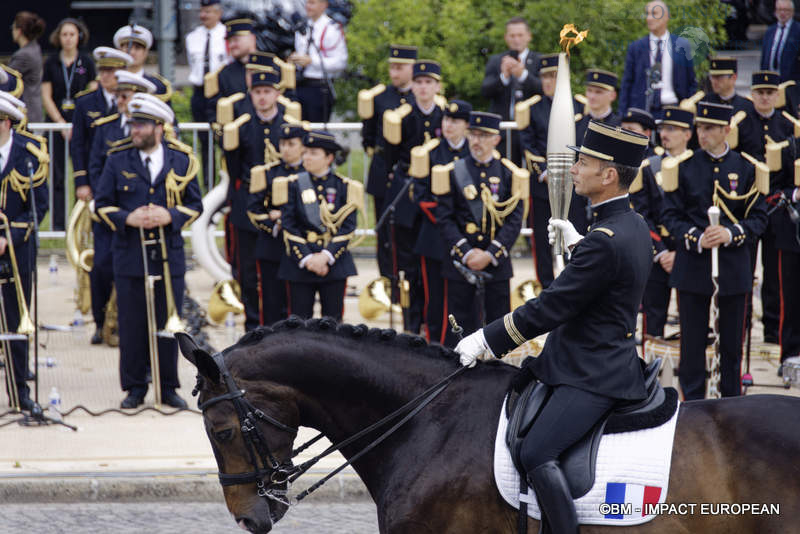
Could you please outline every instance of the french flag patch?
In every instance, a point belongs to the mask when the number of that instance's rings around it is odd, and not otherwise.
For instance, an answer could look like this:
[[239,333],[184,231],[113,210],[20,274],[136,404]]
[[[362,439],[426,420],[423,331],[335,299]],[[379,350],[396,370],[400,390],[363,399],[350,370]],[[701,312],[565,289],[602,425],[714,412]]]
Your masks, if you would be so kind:
[[604,514],[605,519],[624,519],[628,517],[640,517],[653,514],[655,507],[659,502],[662,490],[660,487],[626,483],[608,482],[606,486],[605,501],[610,507],[610,513]]

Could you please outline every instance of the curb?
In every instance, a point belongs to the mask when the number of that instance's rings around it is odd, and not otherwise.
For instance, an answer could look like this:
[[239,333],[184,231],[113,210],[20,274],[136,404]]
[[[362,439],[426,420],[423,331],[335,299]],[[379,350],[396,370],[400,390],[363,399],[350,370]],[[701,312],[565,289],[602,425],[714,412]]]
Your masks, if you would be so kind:
[[[11,504],[44,503],[129,502],[224,502],[223,491],[216,474],[202,473],[90,473],[77,475],[65,474],[46,474],[8,478],[0,478],[0,502]],[[349,502],[370,500],[370,496],[362,481],[354,474],[343,474],[333,478],[307,498],[312,502]],[[309,487],[322,478],[324,474],[309,473],[297,482],[290,491],[290,495],[295,495]]]

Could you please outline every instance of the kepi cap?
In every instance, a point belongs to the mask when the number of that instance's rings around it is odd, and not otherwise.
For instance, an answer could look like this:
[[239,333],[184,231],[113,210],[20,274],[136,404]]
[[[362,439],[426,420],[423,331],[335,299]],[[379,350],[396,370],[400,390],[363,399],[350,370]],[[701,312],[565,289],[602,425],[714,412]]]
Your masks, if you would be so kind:
[[618,83],[618,76],[612,72],[599,69],[588,69],[586,75],[586,85],[593,86],[608,90],[616,90]]
[[471,113],[473,109],[471,104],[462,100],[454,99],[448,103],[444,111],[444,115],[456,119],[461,119],[469,122]]
[[469,125],[469,130],[477,130],[484,131],[489,133],[498,134],[500,133],[500,123],[502,119],[500,115],[492,113],[476,111],[472,111],[470,114]]
[[729,124],[733,113],[733,107],[729,105],[711,103],[703,101],[697,104],[697,114],[695,118],[695,123],[705,123],[725,126]]
[[390,47],[390,52],[388,60],[391,63],[401,63],[412,64],[416,61],[418,53],[418,49],[416,46],[412,46],[392,44]]
[[639,123],[644,129],[648,129],[650,130],[655,129],[655,121],[653,115],[647,111],[639,108],[631,107],[625,113],[621,120],[622,123]]
[[710,64],[709,75],[731,75],[737,73],[737,59],[733,57],[728,57],[719,56],[715,57],[711,57]]
[[303,142],[304,146],[311,148],[321,148],[328,152],[333,153],[338,152],[341,148],[336,139],[330,132],[322,130],[312,130],[306,134]]
[[439,63],[433,60],[421,59],[423,60],[418,60],[414,63],[413,72],[413,79],[422,76],[427,76],[439,81],[441,80],[441,67]]
[[780,82],[780,75],[778,72],[770,71],[757,71],[752,73],[751,86],[751,90],[760,89],[778,89]]
[[639,167],[642,162],[649,141],[647,137],[631,131],[597,122],[592,120],[589,124],[580,147],[568,146],[571,150],[599,159],[631,167]]
[[678,106],[664,106],[664,118],[660,124],[668,124],[684,128],[692,128],[694,124],[694,113],[688,110],[681,108]]

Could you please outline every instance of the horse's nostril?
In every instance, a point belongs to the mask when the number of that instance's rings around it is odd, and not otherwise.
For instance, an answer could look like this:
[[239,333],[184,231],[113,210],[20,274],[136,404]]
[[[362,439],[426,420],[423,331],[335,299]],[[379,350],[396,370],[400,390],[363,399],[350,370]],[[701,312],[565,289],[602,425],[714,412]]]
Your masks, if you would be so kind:
[[237,525],[242,529],[249,532],[253,532],[256,526],[255,522],[251,518],[241,517],[236,519]]

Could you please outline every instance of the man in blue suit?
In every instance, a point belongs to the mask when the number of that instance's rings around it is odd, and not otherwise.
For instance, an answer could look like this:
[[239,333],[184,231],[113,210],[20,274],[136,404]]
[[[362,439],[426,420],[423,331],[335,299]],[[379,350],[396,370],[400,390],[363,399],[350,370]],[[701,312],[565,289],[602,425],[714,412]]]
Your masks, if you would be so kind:
[[762,43],[761,70],[767,70],[779,72],[781,77],[781,81],[794,80],[800,80],[800,66],[798,62],[798,55],[800,51],[800,24],[794,24],[794,5],[792,0],[777,0],[775,4],[775,13],[777,22],[769,27],[766,32]]
[[[657,120],[662,118],[664,106],[677,104],[682,100],[695,93],[697,85],[694,70],[692,49],[688,40],[670,33],[667,29],[670,14],[666,5],[662,0],[655,0],[647,4],[647,15],[646,19],[649,35],[633,42],[628,47],[620,97],[619,111],[623,115],[628,108],[633,107],[649,110]],[[648,77],[653,80],[653,91],[649,96],[645,93],[650,86]]]

